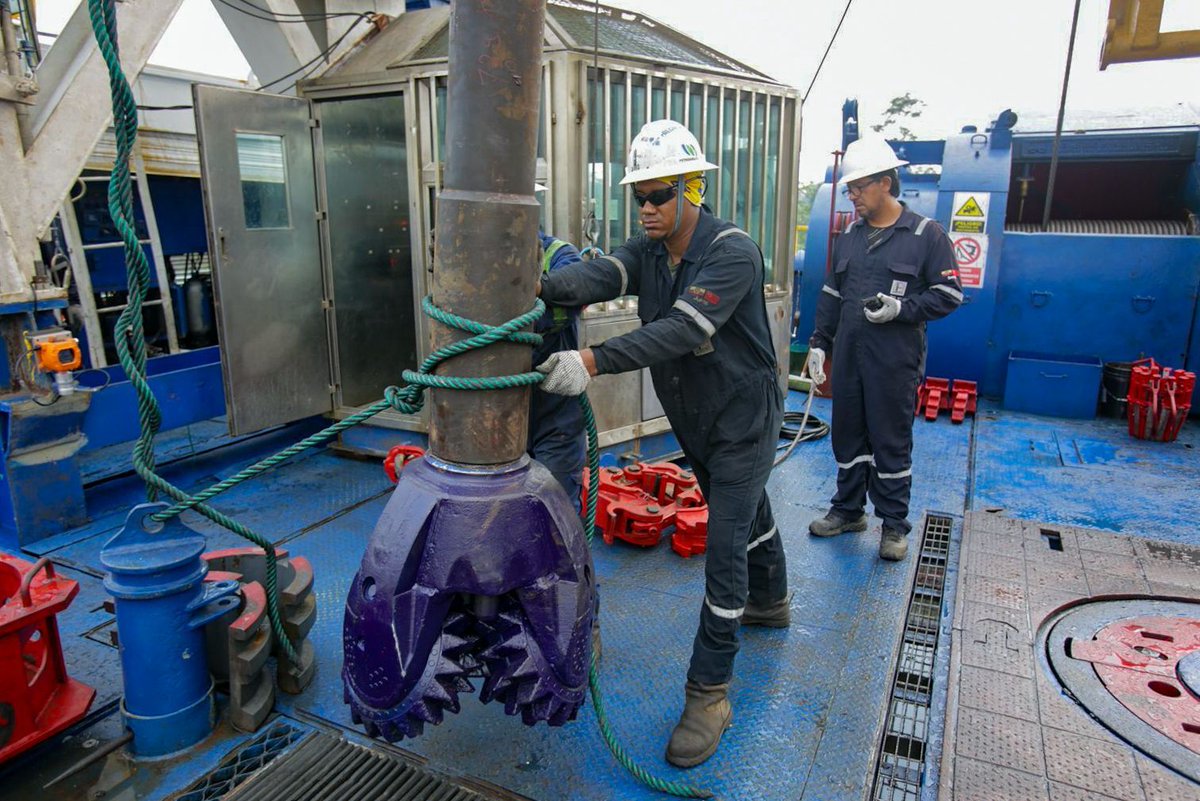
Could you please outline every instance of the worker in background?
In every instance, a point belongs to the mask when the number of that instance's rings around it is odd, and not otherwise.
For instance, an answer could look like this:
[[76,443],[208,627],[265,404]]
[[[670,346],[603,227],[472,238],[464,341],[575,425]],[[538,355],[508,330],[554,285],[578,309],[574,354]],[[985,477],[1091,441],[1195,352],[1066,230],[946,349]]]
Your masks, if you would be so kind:
[[[548,468],[563,487],[578,512],[581,504],[581,474],[586,458],[586,449],[582,411],[576,399],[547,392],[535,386],[531,394],[529,425],[528,454]],[[544,341],[533,351],[533,365],[540,364],[553,354],[562,351],[574,351],[579,348],[578,335],[579,307],[553,306],[535,323],[534,330]],[[580,254],[574,246],[539,230],[539,249],[543,276],[581,261]],[[535,193],[546,192],[546,186],[535,184]]]
[[622,185],[630,185],[644,230],[609,255],[544,276],[538,292],[549,303],[580,305],[636,294],[642,327],[586,350],[557,353],[537,369],[547,374],[542,390],[572,395],[583,393],[591,377],[649,368],[655,390],[709,506],[705,591],[686,684],[684,710],[667,746],[667,761],[682,768],[698,765],[714,753],[733,713],[728,699],[740,624],[785,627],[790,623],[785,557],[765,488],[779,436],[783,401],[763,293],[764,271],[761,250],[745,232],[714,216],[702,202],[706,171],[718,168],[706,161],[694,136],[682,125],[666,119],[646,123],[632,143]]
[[881,136],[859,138],[847,147],[840,184],[860,218],[834,242],[831,271],[822,287],[807,361],[809,375],[818,385],[825,381],[825,355],[832,346],[832,446],[838,468],[837,488],[827,515],[810,523],[810,533],[821,538],[866,530],[865,502],[869,493],[877,517],[882,519],[879,555],[884,560],[901,561],[907,553],[908,518],[911,483],[912,430],[916,389],[924,370],[926,348],[925,325],[952,312],[964,301],[949,239],[940,224],[915,213],[900,202],[899,166],[905,165]]

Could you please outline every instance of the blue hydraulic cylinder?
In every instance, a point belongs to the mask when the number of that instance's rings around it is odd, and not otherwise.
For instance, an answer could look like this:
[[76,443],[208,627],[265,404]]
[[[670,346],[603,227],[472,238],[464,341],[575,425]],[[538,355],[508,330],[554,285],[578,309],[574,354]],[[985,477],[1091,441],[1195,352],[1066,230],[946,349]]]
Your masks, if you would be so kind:
[[175,519],[159,524],[149,517],[168,507],[162,503],[137,505],[130,513],[123,529],[104,546],[99,557],[107,573],[104,586],[116,601],[116,615],[124,691],[121,711],[126,725],[133,733],[132,750],[140,757],[157,757],[178,752],[206,738],[214,724],[213,683],[207,667],[204,625],[237,605],[237,581],[203,582],[208,568],[202,557],[207,540]]

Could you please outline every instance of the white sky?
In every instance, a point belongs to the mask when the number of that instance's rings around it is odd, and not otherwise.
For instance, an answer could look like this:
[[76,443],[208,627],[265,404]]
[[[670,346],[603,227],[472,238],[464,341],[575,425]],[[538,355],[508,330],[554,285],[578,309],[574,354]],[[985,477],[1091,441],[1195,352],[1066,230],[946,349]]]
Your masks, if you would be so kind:
[[[1051,113],[1058,107],[1074,0],[994,0],[986,4],[962,0],[855,0],[805,107],[800,179],[820,181],[831,151],[840,144],[841,104],[846,97],[858,97],[863,128],[878,121],[890,99],[908,92],[926,102],[926,112],[911,126],[918,136],[939,138],[968,124],[986,125],[1003,108]],[[845,6],[844,0],[604,0],[610,4],[645,13],[804,92]],[[1113,65],[1101,73],[1098,65],[1109,0],[1083,0],[1067,105],[1072,110],[1113,111],[1200,103],[1200,59]],[[154,64],[244,79],[250,69],[208,0],[186,0],[152,57]],[[1163,30],[1200,29],[1200,0],[1165,0]],[[41,31],[58,32],[78,0],[39,0],[37,7]]]

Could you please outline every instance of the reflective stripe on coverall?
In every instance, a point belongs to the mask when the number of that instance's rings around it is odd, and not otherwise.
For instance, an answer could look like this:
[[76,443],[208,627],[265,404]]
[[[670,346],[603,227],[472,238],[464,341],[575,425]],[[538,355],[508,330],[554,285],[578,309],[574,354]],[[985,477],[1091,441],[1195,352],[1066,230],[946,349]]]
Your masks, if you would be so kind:
[[[862,514],[868,493],[878,516],[889,529],[905,534],[912,528],[908,518],[912,476],[912,434],[916,389],[924,370],[926,347],[925,323],[948,315],[961,304],[963,297],[949,239],[939,224],[904,208],[898,221],[868,245],[866,221],[860,220],[835,240],[832,273],[827,276],[818,304],[810,346],[832,352],[832,446],[838,466],[837,490],[830,503],[839,516],[855,518]],[[891,322],[876,325],[866,318],[862,301],[881,292],[902,299],[900,315]]]

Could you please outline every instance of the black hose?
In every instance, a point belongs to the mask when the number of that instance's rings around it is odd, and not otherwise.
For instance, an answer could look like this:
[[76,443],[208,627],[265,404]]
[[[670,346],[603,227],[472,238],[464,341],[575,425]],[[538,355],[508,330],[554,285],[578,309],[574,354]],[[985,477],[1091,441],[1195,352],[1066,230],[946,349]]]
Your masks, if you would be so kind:
[[[798,438],[803,442],[819,439],[829,434],[829,425],[815,415],[809,414],[805,423],[805,414],[801,412],[785,412],[780,432],[780,438],[790,441]],[[805,426],[802,433],[800,429],[801,425]]]
[[803,412],[785,412],[779,438],[791,440],[786,445],[778,444],[776,449],[784,451],[774,459],[772,467],[776,467],[788,458],[799,443],[819,439],[829,433],[829,426],[823,421],[811,414],[811,405],[816,386],[810,381],[807,398]]

